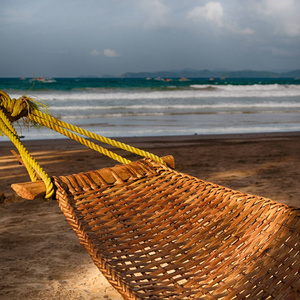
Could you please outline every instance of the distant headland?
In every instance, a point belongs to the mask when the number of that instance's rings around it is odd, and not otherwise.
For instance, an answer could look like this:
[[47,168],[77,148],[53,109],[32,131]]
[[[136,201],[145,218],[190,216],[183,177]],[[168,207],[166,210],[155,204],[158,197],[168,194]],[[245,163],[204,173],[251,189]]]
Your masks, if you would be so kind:
[[[125,73],[120,76],[122,78],[148,78],[146,77],[153,78],[159,77],[166,78],[179,78],[183,77],[188,78],[207,78],[216,77],[239,78],[300,78],[300,69],[295,70],[287,72],[276,72],[264,71],[246,70],[234,71],[214,70],[210,70],[206,69],[202,70],[188,69],[184,69],[182,70],[168,71],[146,72],[129,72]],[[101,77],[107,77],[106,75]]]

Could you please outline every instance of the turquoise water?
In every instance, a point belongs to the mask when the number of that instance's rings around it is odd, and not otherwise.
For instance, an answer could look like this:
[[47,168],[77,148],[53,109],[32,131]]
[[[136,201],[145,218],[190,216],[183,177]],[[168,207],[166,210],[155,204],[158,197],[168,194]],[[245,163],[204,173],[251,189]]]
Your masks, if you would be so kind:
[[[208,78],[192,79],[185,81],[174,79],[169,81],[156,79],[134,79],[68,78],[57,78],[41,81],[29,79],[11,78],[0,78],[0,89],[5,91],[12,97],[18,98],[25,93],[29,96],[46,101],[50,106],[50,113],[54,116],[68,122],[109,137],[128,136],[151,136],[205,134],[274,132],[300,131],[300,80],[291,78],[229,78],[212,80]],[[20,130],[16,125],[17,130],[27,139],[48,138],[56,138],[61,137],[47,129],[36,130],[24,128]]]

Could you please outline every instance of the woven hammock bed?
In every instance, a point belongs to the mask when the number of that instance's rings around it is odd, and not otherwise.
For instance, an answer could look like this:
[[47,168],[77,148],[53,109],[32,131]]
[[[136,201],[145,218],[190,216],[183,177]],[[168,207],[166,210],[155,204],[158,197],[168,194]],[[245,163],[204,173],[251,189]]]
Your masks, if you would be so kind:
[[65,176],[55,176],[50,179],[54,184],[54,194],[64,215],[98,268],[125,299],[300,299],[300,209],[283,204],[264,198],[243,193],[184,174],[175,170],[172,157],[166,157],[163,164],[148,158],[99,170]]
[[118,165],[113,168],[67,176],[55,177],[56,195],[60,207],[73,229],[100,270],[125,299],[297,299],[300,295],[300,253],[300,213],[298,209],[263,198],[242,193],[183,174],[163,165],[146,159],[126,165]]

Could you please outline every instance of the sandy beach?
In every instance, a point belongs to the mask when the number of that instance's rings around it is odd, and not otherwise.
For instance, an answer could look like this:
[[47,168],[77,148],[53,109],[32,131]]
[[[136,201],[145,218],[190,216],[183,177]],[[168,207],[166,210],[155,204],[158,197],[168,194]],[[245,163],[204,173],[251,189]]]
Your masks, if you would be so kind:
[[[61,212],[56,201],[46,202],[41,199],[30,201],[19,198],[9,186],[14,183],[30,181],[29,176],[10,151],[15,149],[11,142],[0,142],[0,249],[1,253],[0,264],[0,299],[123,299],[108,283],[95,266]],[[300,207],[300,132],[293,133],[280,133],[233,135],[189,136],[123,138],[117,139],[160,156],[174,155],[176,170],[237,190],[251,194],[263,196],[288,205]],[[71,140],[58,139],[54,140],[35,140],[22,142],[49,175],[64,175],[114,166],[118,163]],[[115,152],[131,160],[139,160],[137,156],[117,149]],[[110,151],[115,148],[109,146]]]

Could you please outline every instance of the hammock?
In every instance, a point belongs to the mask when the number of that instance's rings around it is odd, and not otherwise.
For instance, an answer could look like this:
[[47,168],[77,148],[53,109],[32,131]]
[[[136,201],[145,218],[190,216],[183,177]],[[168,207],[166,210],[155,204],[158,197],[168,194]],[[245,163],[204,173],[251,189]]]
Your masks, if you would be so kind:
[[[157,158],[144,153],[147,158],[134,162],[129,162],[109,168],[66,176],[55,176],[49,180],[54,184],[53,193],[69,223],[99,269],[125,299],[300,299],[300,209],[292,207],[261,197],[250,195],[207,182],[176,171],[171,157]],[[13,187],[22,194],[26,190],[30,198],[47,192],[47,183],[37,181],[30,184],[17,184]],[[41,176],[45,177],[40,169],[33,167]],[[29,161],[25,154],[20,154],[23,160]],[[35,115],[36,111],[32,109],[28,115]],[[8,132],[2,124],[1,130]]]

